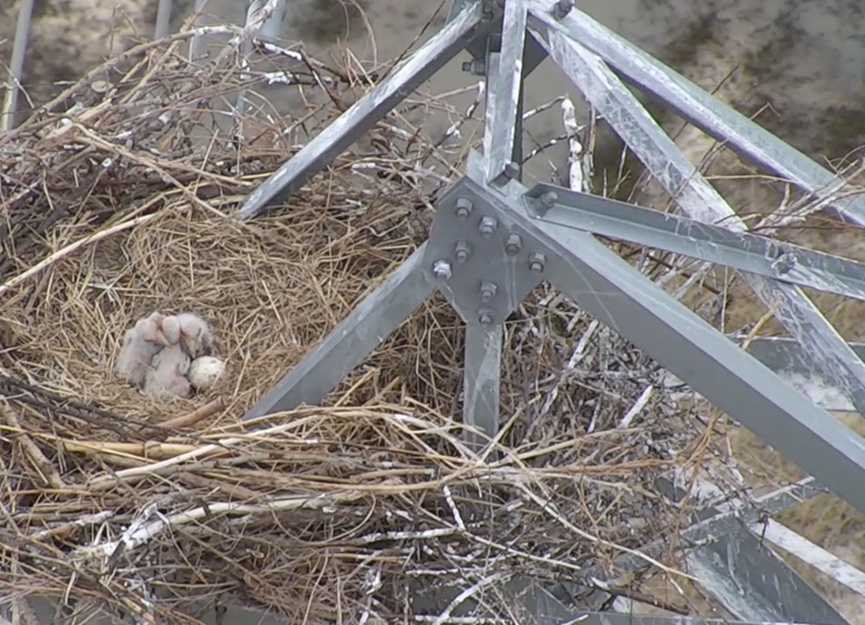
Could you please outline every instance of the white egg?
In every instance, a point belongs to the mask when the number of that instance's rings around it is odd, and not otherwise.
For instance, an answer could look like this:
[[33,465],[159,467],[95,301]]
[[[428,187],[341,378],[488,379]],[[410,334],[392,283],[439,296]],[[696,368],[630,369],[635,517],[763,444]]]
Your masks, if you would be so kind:
[[209,356],[202,356],[192,361],[187,375],[188,379],[192,386],[199,390],[207,390],[212,387],[223,372],[225,367],[225,362],[217,357]]

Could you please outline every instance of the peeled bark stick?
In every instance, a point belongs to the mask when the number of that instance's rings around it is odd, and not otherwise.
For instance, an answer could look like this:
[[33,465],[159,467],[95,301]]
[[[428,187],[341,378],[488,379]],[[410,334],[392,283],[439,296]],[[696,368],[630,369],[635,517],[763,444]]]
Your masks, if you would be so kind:
[[221,396],[189,413],[166,421],[158,424],[160,428],[169,428],[178,429],[191,426],[215,414],[224,409],[225,405],[224,398]]
[[18,433],[16,439],[21,445],[28,456],[47,484],[53,488],[58,490],[67,488],[54,466],[22,428],[19,421],[15,410],[7,401],[3,400],[0,404],[0,409],[4,414],[6,420],[10,427]]

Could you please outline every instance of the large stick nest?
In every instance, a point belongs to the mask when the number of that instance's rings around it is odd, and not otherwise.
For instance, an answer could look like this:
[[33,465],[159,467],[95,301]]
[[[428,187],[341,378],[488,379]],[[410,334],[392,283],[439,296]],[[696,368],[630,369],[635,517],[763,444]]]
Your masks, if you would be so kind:
[[[297,119],[246,121],[242,142],[219,130],[221,98],[256,79],[241,74],[234,52],[192,66],[170,42],[146,45],[92,73],[15,131],[0,139],[3,256],[0,260],[0,438],[3,489],[0,582],[7,598],[54,592],[73,607],[88,604],[182,623],[178,608],[193,599],[240,597],[316,623],[359,619],[364,613],[389,618],[411,612],[411,581],[427,589],[451,584],[496,586],[515,575],[579,579],[579,566],[611,566],[615,557],[679,528],[682,511],[653,494],[655,480],[671,467],[698,459],[709,439],[662,391],[644,393],[662,374],[652,362],[546,287],[539,288],[507,324],[503,379],[503,435],[479,456],[462,444],[460,417],[462,329],[458,318],[444,302],[434,298],[408,320],[320,408],[305,408],[246,424],[239,417],[417,246],[432,210],[431,186],[412,172],[434,168],[450,177],[454,156],[394,115],[378,128],[374,152],[344,155],[276,211],[242,224],[232,218],[244,197],[294,150],[284,130],[298,127]],[[153,310],[198,312],[213,325],[228,368],[216,388],[187,400],[152,400],[115,379],[111,369],[124,331]],[[298,115],[312,135],[314,120],[332,119],[345,92],[363,92],[361,80],[308,59],[292,71],[295,79],[328,86],[327,106]],[[640,407],[625,428],[620,422],[636,403]],[[508,600],[496,607],[508,615]]]

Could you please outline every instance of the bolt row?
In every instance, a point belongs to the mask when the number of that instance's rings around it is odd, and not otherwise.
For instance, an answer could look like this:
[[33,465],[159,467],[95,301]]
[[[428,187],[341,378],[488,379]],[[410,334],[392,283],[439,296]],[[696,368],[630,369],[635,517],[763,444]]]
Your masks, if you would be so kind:
[[[444,259],[439,259],[434,261],[432,271],[436,278],[443,280],[449,280],[452,276],[452,268],[451,263]],[[534,273],[543,273],[546,263],[546,256],[540,252],[532,252],[528,257],[528,265],[530,270]],[[469,243],[465,241],[456,242],[454,255],[458,264],[463,264],[469,259],[471,249]],[[511,255],[515,255],[519,251],[518,246],[513,253],[507,252]]]

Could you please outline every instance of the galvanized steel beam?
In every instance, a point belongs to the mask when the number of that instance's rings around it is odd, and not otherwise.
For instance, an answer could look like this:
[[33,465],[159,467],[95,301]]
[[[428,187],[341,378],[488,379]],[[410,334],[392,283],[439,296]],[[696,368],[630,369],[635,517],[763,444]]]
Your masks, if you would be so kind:
[[810,403],[775,374],[649,280],[589,234],[544,223],[529,215],[530,199],[522,206],[490,187],[469,168],[468,173],[456,186],[461,187],[461,197],[496,208],[503,228],[519,227],[528,237],[522,261],[528,262],[533,248],[547,257],[543,277],[600,321],[626,338],[722,410],[760,436],[781,453],[861,511],[865,512],[865,491],[860,486],[865,479],[865,441],[826,412]]
[[728,228],[595,195],[577,192],[563,187],[544,183],[533,186],[528,195],[535,198],[556,198],[547,203],[540,218],[549,223],[663,250],[722,265],[768,278],[865,301],[865,263],[860,262],[746,232],[736,232]]
[[370,129],[413,91],[459,53],[468,43],[491,27],[491,23],[482,19],[482,11],[478,3],[466,7],[436,35],[422,46],[384,81],[367,93],[252,192],[241,207],[239,217],[244,220],[253,217],[269,206],[279,202],[298,190],[311,175],[317,173]]
[[517,177],[520,165],[512,160],[515,142],[523,139],[515,133],[523,79],[522,62],[525,49],[527,10],[526,0],[508,0],[504,7],[502,32],[508,35],[502,39],[499,51],[491,52],[488,60],[484,146],[488,181],[494,183],[502,177],[506,180]]
[[[694,219],[708,223],[721,223],[729,229],[742,233],[748,228],[723,198],[684,156],[672,140],[658,125],[636,98],[600,58],[556,28],[558,23],[548,14],[534,15],[535,21],[547,25],[545,45],[550,55],[619,134],[683,211]],[[743,279],[772,313],[809,353],[815,371],[833,380],[859,411],[865,416],[865,363],[857,356],[804,292],[795,285],[740,272]]]
[[643,90],[654,95],[691,123],[782,178],[791,182],[837,209],[839,213],[854,223],[865,226],[865,199],[860,194],[848,193],[841,197],[838,192],[847,185],[842,178],[832,173],[768,131],[764,129],[625,39],[617,35],[580,10],[574,9],[559,20],[551,19],[550,8],[554,3],[550,0],[529,0],[530,24],[537,28],[552,28],[596,54],[618,72]]
[[337,385],[395,330],[431,295],[435,288],[429,272],[424,265],[425,243],[370,294],[295,367],[261,398],[244,416],[244,420],[295,408],[302,404],[313,405],[320,403]]

